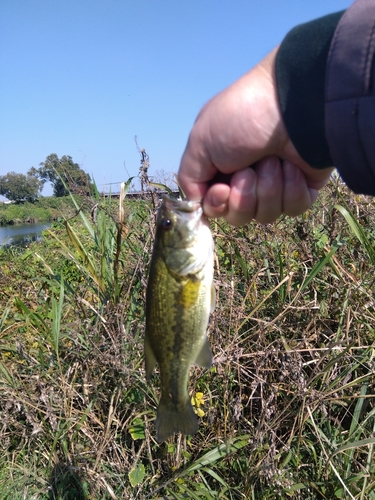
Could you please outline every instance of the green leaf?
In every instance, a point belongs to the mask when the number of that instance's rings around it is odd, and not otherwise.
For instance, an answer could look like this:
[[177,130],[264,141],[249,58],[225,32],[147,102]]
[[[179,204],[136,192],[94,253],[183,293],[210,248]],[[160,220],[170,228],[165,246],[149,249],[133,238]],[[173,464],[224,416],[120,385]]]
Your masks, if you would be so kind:
[[332,257],[336,252],[341,245],[341,243],[337,240],[335,240],[332,245],[330,252],[323,257],[317,262],[304,281],[301,286],[300,291],[304,290],[321,270],[327,263],[329,263]]
[[299,491],[299,490],[308,488],[308,485],[307,485],[303,483],[295,483],[287,489],[284,489],[283,492],[288,496],[292,496],[292,495],[295,491]]
[[351,213],[349,209],[337,204],[333,206],[344,216],[344,217],[353,233],[364,247],[372,263],[375,263],[375,249],[368,239],[366,234],[362,227],[356,219],[354,215]]
[[84,269],[94,280],[97,284],[102,291],[103,289],[103,284],[97,272],[95,264],[89,252],[87,251],[86,246],[80,239],[79,237],[68,222],[69,221],[65,221],[64,224],[68,235],[78,254],[84,262],[85,267]]
[[2,332],[5,327],[7,318],[10,311],[10,305],[9,307],[8,305],[4,308],[3,313],[0,319],[0,332]]
[[357,401],[353,415],[350,427],[348,436],[350,437],[356,433],[357,431],[361,432],[362,428],[360,424],[360,418],[362,414],[363,410],[363,406],[365,402],[365,397],[367,393],[369,382],[367,379],[361,389],[360,396]]
[[4,365],[0,362],[0,374],[2,374],[7,381],[10,386],[12,387],[15,384],[11,375]]
[[202,470],[210,475],[215,479],[223,486],[226,488],[228,488],[228,484],[212,469],[211,469],[208,467],[203,467]]
[[121,183],[121,194],[124,198],[128,192],[131,185],[131,183],[134,178],[134,176],[132,176],[125,182],[127,183]]
[[60,294],[58,302],[54,296],[52,296],[52,326],[51,324],[52,332],[52,344],[56,354],[58,356],[59,347],[59,343],[61,324],[62,313],[63,309],[64,297],[64,283],[61,279],[60,288]]
[[240,266],[246,280],[247,282],[249,279],[249,275],[247,263],[244,258],[243,258],[239,249],[237,245],[233,242],[231,242],[231,244],[235,254],[235,256]]
[[40,314],[35,313],[27,307],[25,303],[19,298],[15,296],[14,303],[15,307],[17,308],[19,312],[23,314],[33,325],[39,332],[44,333],[49,333],[49,327]]
[[206,453],[177,475],[178,479],[196,470],[201,469],[207,466],[211,466],[218,461],[226,457],[230,454],[235,452],[248,445],[250,436],[248,435],[243,435],[230,439],[225,443],[218,446],[212,449]]
[[149,182],[150,186],[156,187],[158,189],[164,190],[168,192],[168,194],[174,197],[173,192],[173,190],[164,184],[160,183],[153,182]]
[[352,449],[357,448],[363,447],[375,444],[375,438],[369,438],[367,439],[366,439],[350,442],[337,448],[332,454],[330,458],[332,458],[339,453]]
[[133,440],[141,439],[145,439],[145,428],[144,421],[139,418],[135,418],[137,419],[134,419],[130,428],[129,427],[129,431]]
[[173,443],[167,443],[167,453],[175,453],[176,449],[176,445]]
[[145,475],[145,469],[143,464],[138,464],[137,466],[130,471],[128,475],[131,485],[134,487],[141,483],[142,483],[143,480]]

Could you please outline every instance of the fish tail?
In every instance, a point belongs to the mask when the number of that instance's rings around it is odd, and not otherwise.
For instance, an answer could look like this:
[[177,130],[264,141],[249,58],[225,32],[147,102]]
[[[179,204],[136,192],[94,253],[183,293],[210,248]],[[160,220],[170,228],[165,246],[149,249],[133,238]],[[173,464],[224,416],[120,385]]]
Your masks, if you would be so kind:
[[156,426],[156,440],[160,443],[165,441],[176,432],[180,432],[185,435],[191,435],[197,432],[198,428],[198,420],[195,414],[189,398],[187,398],[185,405],[179,407],[170,402],[164,403],[161,401],[158,408],[155,426]]

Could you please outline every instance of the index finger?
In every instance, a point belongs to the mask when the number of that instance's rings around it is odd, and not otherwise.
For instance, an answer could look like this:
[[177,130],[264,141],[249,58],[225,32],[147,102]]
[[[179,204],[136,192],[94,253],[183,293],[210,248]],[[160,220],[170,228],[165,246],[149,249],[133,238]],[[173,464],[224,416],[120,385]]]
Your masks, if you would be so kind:
[[192,140],[192,135],[191,133],[189,139],[181,160],[178,175],[178,182],[188,199],[194,201],[203,199],[208,189],[208,184],[215,176],[218,170],[217,169],[210,159],[209,155],[204,149],[203,141]]

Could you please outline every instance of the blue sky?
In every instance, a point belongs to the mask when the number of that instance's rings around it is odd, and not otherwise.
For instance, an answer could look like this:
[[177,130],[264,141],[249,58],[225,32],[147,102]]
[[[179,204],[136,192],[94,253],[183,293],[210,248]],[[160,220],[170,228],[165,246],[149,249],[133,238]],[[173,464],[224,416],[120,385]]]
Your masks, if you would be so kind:
[[[157,171],[176,172],[192,125],[199,110],[208,99],[230,84],[253,66],[280,41],[294,25],[346,8],[351,4],[349,0],[40,0],[0,0],[0,176],[9,172],[26,173],[31,166],[37,167],[49,154],[68,155],[95,179],[100,188],[104,183],[119,182],[139,172],[140,159],[134,140],[137,135],[139,147],[146,149],[150,157],[150,176]],[[43,194],[52,194],[47,187]]]

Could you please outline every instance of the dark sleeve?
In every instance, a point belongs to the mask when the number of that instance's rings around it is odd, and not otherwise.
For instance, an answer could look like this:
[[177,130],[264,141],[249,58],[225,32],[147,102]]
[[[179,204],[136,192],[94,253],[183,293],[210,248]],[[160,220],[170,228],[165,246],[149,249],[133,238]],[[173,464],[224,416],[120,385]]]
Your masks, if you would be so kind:
[[325,114],[326,134],[332,158],[343,179],[353,191],[365,194],[375,195],[375,4],[374,0],[357,0],[343,15],[334,34],[328,58],[326,78],[326,97]]
[[276,61],[276,74],[279,100],[284,121],[291,139],[302,158],[315,168],[323,168],[334,165],[338,170],[343,179],[352,190],[359,193],[375,195],[375,4],[374,0],[357,0],[347,11],[327,16],[303,25],[298,26],[289,33],[281,44]]
[[276,61],[276,74],[279,102],[284,122],[293,143],[302,158],[313,167],[318,168],[332,167],[333,163],[325,132],[325,79],[328,54],[335,30],[342,15],[343,11],[298,26],[291,30],[284,39],[278,51]]

